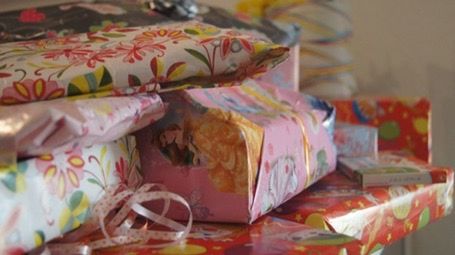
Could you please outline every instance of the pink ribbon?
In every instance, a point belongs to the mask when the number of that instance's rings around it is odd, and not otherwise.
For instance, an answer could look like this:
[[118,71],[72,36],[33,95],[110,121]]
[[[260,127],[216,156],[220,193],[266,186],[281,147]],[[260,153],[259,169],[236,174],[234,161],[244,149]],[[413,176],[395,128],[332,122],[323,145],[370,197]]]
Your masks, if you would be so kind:
[[[77,230],[68,234],[63,238],[55,243],[48,244],[42,255],[47,254],[60,254],[64,255],[81,254],[88,255],[93,251],[105,248],[122,245],[138,245],[151,248],[158,248],[177,244],[184,240],[189,234],[192,226],[193,217],[191,212],[191,208],[184,198],[174,193],[168,192],[163,185],[157,184],[144,184],[135,191],[125,188],[108,188],[105,194],[95,206],[92,211],[93,216]],[[185,225],[165,217],[169,209],[171,201],[182,204],[189,211],[189,218],[187,224]],[[162,212],[158,214],[142,206],[143,202],[164,200],[164,204]],[[152,230],[148,228],[154,225],[160,225],[171,230]],[[168,242],[152,245],[146,244],[149,240],[153,240],[168,241]],[[91,240],[98,230],[105,237],[97,240]],[[83,240],[89,238],[88,242]],[[146,222],[141,225],[142,221]]]

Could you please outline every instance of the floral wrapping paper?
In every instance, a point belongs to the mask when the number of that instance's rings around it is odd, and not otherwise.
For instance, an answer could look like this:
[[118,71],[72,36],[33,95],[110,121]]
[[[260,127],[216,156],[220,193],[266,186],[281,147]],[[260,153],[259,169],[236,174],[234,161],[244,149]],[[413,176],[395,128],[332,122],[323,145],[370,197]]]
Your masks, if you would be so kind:
[[107,99],[79,99],[75,100],[65,98],[36,103],[0,107],[0,122],[3,127],[0,131],[0,165],[16,164],[16,157],[27,157],[73,150],[96,144],[108,142],[118,139],[127,134],[144,127],[162,117],[165,112],[165,107],[159,96],[155,94],[149,95],[138,95],[127,97],[114,97]]
[[337,150],[337,155],[345,157],[355,157],[376,156],[378,151],[378,138],[377,129],[372,127],[361,125],[354,125],[342,123],[337,123],[335,127],[334,140]]
[[[196,220],[224,222],[251,222],[292,197],[334,169],[336,153],[330,132],[333,127],[333,110],[319,100],[308,98],[298,93],[248,79],[242,86],[204,90],[194,90],[164,95],[163,101],[170,103],[169,112],[163,119],[137,133],[138,147],[141,152],[141,160],[146,182],[161,183],[167,186],[170,191],[186,197],[192,208]],[[184,219],[186,215],[177,209],[171,212],[171,218]],[[236,205],[236,210],[229,209],[229,205]]]
[[3,44],[0,49],[0,104],[13,104],[52,99],[65,96],[74,96],[92,93],[111,94],[126,94],[138,92],[171,90],[188,87],[181,85],[188,82],[193,86],[214,86],[213,82],[231,82],[261,73],[284,60],[287,56],[288,48],[229,29],[222,29],[206,24],[194,21],[164,25],[122,28],[114,28],[108,32],[102,31],[56,38]]
[[136,150],[134,137],[125,137],[117,141],[62,153],[48,154],[18,162],[17,166],[5,167],[0,168],[0,254],[20,254],[78,227],[90,216],[91,206],[95,204],[101,197],[108,186],[123,184],[134,185],[140,183],[138,154]]
[[[454,182],[452,170],[446,168],[430,167],[435,171],[445,171],[447,177],[446,182],[426,185],[386,186],[362,189],[356,182],[349,179],[337,171],[324,178],[309,189],[303,192],[274,211],[271,215],[277,217],[351,236],[356,238],[366,245],[366,250],[368,254],[372,253],[418,230],[436,220],[448,215],[453,210],[453,192]],[[419,159],[416,163],[424,164]]]
[[[70,3],[6,12],[2,13],[0,20],[0,42],[19,41],[38,39],[52,38],[81,33],[102,31],[107,32],[114,28],[144,26],[177,21],[172,17],[173,13],[163,14],[152,9],[142,1],[128,0],[96,0],[91,2],[83,1],[75,1]],[[269,20],[263,19],[252,19],[243,15],[235,15],[222,8],[204,5],[198,1],[198,10],[194,19],[222,28],[234,28],[255,33],[258,36],[270,38],[273,42],[289,46],[295,45],[299,39],[299,28],[293,25],[284,26],[276,24]]]
[[152,254],[171,255],[183,254],[200,255],[240,255],[245,254],[266,255],[270,255],[274,254],[279,255],[285,254],[292,255],[320,254],[335,255],[356,255],[363,254],[364,247],[361,243],[353,238],[323,230],[314,228],[301,224],[266,216],[262,218],[252,225],[248,226],[241,225],[213,224],[208,224],[196,223],[190,236],[183,245],[170,246],[163,248],[119,247],[112,249],[96,252],[96,254],[104,255],[128,254],[133,255]]
[[337,121],[350,123],[367,125],[378,128],[378,150],[384,150],[403,151],[416,157],[426,161],[431,162],[431,124],[430,120],[431,108],[430,102],[424,98],[376,97],[361,97],[353,99],[337,100],[330,101],[337,108]]
[[[97,1],[89,3],[79,2],[14,11],[3,13],[0,18],[0,42],[15,41],[23,41],[27,39],[37,39],[52,38],[79,33],[103,31],[108,34],[112,29],[136,26],[142,26],[163,23],[176,22],[170,16],[159,13],[136,1],[121,0],[117,1]],[[297,43],[299,39],[299,29],[293,25],[278,25],[269,20],[261,19],[254,19],[244,16],[236,16],[223,9],[199,4],[197,15],[194,19],[223,28],[232,28],[262,38],[268,38],[274,42],[291,47],[290,56],[285,62],[266,74],[265,80],[271,79],[274,83],[281,87],[298,90],[299,78],[298,71],[299,67],[299,48]]]

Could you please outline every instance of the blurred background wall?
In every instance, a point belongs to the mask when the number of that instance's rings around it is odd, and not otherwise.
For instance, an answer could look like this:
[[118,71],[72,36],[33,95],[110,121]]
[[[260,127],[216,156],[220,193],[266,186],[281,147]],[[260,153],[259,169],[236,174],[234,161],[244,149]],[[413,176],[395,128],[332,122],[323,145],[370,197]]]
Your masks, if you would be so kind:
[[[374,93],[386,95],[397,95],[426,96],[431,100],[433,109],[432,115],[433,127],[433,163],[455,167],[455,0],[438,0],[434,1],[422,0],[378,0],[374,1],[352,0],[354,37],[351,43],[351,51],[354,56],[355,67],[354,71],[358,79],[358,84],[365,93]],[[407,254],[418,255],[435,254],[444,255],[455,254],[455,213],[444,219],[428,226],[411,236],[408,243]],[[401,254],[402,242],[387,250],[385,254],[390,255]]]

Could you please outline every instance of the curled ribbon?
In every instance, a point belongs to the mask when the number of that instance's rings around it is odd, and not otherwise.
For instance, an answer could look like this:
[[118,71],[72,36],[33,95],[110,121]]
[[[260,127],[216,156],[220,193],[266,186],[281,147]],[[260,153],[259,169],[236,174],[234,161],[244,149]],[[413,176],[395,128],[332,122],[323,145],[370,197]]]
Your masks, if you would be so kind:
[[[121,187],[119,188],[111,187],[107,189],[105,194],[95,206],[93,209],[93,216],[77,230],[67,235],[62,239],[55,243],[48,244],[45,251],[41,254],[55,254],[59,255],[82,254],[87,255],[96,250],[122,245],[138,245],[151,248],[159,248],[177,244],[184,240],[189,234],[192,226],[193,217],[191,212],[191,208],[184,198],[176,194],[167,191],[163,185],[157,184],[144,184],[135,191]],[[183,205],[189,211],[189,218],[186,226],[180,223],[165,217],[169,209],[171,202],[176,202]],[[164,205],[161,213],[157,214],[142,206],[143,202],[164,200]],[[152,225],[160,225],[171,230],[152,230],[148,228]],[[162,241],[169,241],[164,243],[150,245],[145,243],[152,239]],[[93,240],[91,239],[101,232],[104,238]],[[138,218],[139,216],[147,219],[144,221]]]

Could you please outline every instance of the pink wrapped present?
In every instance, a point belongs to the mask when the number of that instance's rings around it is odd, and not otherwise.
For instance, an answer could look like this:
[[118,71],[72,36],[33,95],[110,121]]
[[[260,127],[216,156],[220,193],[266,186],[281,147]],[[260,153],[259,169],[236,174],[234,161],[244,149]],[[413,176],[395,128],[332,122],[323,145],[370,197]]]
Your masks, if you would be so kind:
[[335,127],[334,140],[337,150],[338,156],[349,157],[355,157],[376,156],[378,152],[378,133],[377,128],[367,126],[363,125],[356,125],[341,123],[337,123]]
[[[248,80],[238,87],[187,91],[163,95],[165,101],[170,103],[169,112],[163,119],[137,133],[138,147],[141,152],[141,159],[146,181],[165,184],[170,190],[187,198],[191,206],[196,220],[227,222],[251,222],[297,194],[335,168],[335,149],[326,126],[333,120],[333,111],[317,109],[324,104],[301,94],[252,80]],[[185,215],[177,209],[172,211],[176,219],[184,219]]]
[[164,116],[165,109],[160,97],[155,95],[139,95],[128,97],[117,97],[106,99],[84,99],[74,100],[65,98],[36,103],[0,107],[0,144],[0,149],[0,165],[7,165],[16,163],[16,156],[23,157],[38,156],[44,154],[61,152],[80,148],[100,143],[104,143],[118,139],[126,134],[137,130]]

